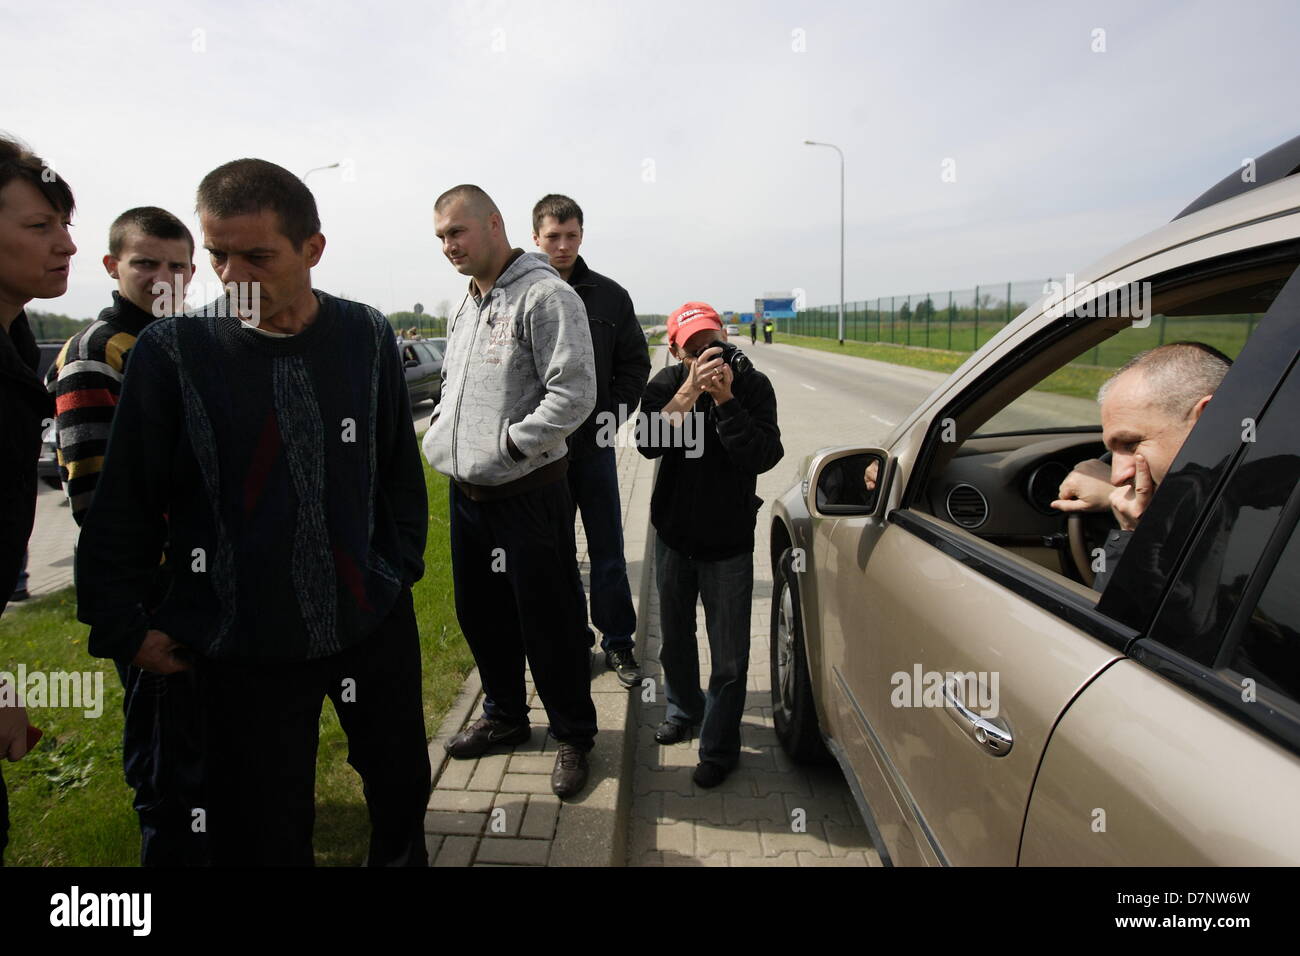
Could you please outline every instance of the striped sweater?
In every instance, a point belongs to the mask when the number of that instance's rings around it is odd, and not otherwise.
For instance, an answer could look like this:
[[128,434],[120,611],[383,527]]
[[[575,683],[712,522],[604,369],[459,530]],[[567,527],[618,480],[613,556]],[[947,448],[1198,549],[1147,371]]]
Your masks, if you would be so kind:
[[73,517],[79,525],[83,522],[102,468],[112,420],[120,395],[128,357],[138,335],[154,318],[114,290],[113,305],[103,310],[95,321],[67,341],[47,375],[46,384],[55,401],[58,461],[65,492],[69,498]]

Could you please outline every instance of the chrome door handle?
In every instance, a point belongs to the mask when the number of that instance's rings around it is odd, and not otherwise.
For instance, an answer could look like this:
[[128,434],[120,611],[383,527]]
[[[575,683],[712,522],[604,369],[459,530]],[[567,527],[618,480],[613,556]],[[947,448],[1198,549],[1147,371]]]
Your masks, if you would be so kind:
[[977,744],[988,754],[999,757],[1006,756],[1012,748],[1013,739],[1009,726],[1000,718],[985,718],[966,707],[956,692],[957,679],[950,677],[943,684],[944,701],[950,715]]

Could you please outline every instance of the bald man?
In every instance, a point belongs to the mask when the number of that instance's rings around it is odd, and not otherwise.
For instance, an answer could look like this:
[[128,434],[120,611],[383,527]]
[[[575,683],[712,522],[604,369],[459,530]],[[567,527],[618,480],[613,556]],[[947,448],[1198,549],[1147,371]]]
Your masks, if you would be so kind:
[[434,209],[435,232],[451,265],[470,280],[467,294],[448,326],[441,397],[422,447],[431,466],[450,477],[450,537],[457,617],[480,671],[485,694],[483,717],[446,745],[452,758],[466,759],[531,738],[524,673],[526,659],[558,745],[551,787],[560,798],[572,797],[585,786],[597,721],[590,691],[590,661],[585,602],[578,570],[567,468],[566,439],[588,417],[596,402],[596,379],[588,320],[582,301],[543,256],[511,247],[497,204],[478,186],[460,185],[439,196]]
[[1103,591],[1138,523],[1181,448],[1231,366],[1231,360],[1217,349],[1199,342],[1175,342],[1137,354],[1104,383],[1098,393],[1104,441],[1112,457],[1109,465],[1097,459],[1080,462],[1062,483],[1052,507],[1066,513],[1112,511],[1120,527],[1107,535],[1102,567],[1092,587]]

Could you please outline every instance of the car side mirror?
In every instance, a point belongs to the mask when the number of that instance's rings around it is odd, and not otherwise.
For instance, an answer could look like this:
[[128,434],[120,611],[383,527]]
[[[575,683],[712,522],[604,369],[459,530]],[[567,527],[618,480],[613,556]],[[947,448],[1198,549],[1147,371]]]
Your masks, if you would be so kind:
[[865,515],[875,512],[884,483],[886,459],[881,452],[860,452],[825,460],[816,474],[815,511],[830,515]]
[[419,364],[418,360],[412,359],[406,359],[403,364],[404,368],[413,368],[418,367]]

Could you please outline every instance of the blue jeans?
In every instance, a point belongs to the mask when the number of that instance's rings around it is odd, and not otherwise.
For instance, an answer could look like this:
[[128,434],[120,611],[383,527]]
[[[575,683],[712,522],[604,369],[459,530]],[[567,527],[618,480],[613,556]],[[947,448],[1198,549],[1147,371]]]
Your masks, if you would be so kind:
[[[636,619],[627,577],[621,521],[621,510],[614,448],[601,448],[595,454],[577,461],[569,460],[568,481],[576,512],[580,509],[587,540],[590,564],[590,620],[602,634],[601,647],[606,652],[633,648]],[[594,644],[594,636],[589,633],[590,644]]]
[[[698,561],[668,547],[656,532],[655,541],[656,580],[658,588],[662,643],[660,653],[667,703],[667,720],[681,724],[700,725],[699,758],[733,768],[740,761],[740,726],[745,705],[749,653],[753,570],[753,552],[718,561]],[[707,694],[701,693],[695,617],[697,598],[703,601],[712,668]]]

